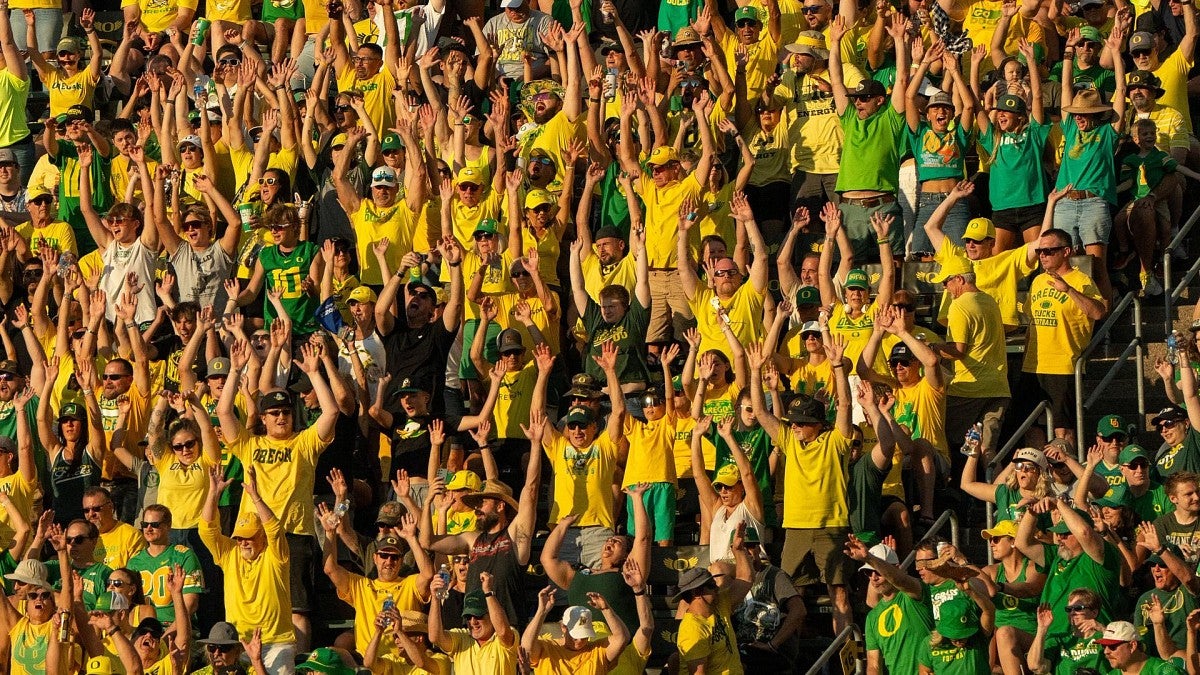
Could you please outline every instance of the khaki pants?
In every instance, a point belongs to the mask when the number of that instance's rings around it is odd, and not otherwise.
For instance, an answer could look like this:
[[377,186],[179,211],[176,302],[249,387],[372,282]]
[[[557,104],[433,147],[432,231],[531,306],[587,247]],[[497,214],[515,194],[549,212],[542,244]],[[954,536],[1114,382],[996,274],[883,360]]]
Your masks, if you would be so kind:
[[677,271],[661,271],[653,270],[649,272],[652,304],[650,311],[650,319],[646,337],[646,343],[666,342],[673,340],[682,341],[684,331],[694,324],[694,317],[688,304]]

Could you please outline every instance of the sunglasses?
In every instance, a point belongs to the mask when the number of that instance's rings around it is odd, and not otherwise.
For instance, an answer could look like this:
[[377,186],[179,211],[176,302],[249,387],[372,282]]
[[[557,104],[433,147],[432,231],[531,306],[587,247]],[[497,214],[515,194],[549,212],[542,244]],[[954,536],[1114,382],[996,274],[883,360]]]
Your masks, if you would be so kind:
[[[76,340],[80,340],[84,338],[87,332],[83,330],[79,330],[72,333],[72,338]],[[4,379],[4,375],[8,375],[8,373],[0,373],[0,379]]]
[[1136,51],[1131,51],[1130,53],[1133,58],[1149,57],[1151,53],[1151,50],[1138,50]]
[[1124,465],[1127,468],[1131,470],[1143,470],[1149,468],[1149,461],[1142,459],[1138,459]]
[[[78,536],[66,537],[65,540],[68,545],[80,545],[86,542],[91,538],[85,535],[76,535]],[[85,508],[84,511],[89,513],[89,509]]]
[[889,361],[889,366],[893,368],[900,367],[902,366],[907,368],[912,364],[911,360],[896,359]]
[[473,238],[475,241],[488,240],[495,238],[495,233],[487,232],[477,232],[473,234]]
[[469,555],[456,555],[452,557],[452,562],[456,564],[465,564],[469,563],[470,559]]
[[1157,428],[1162,429],[1168,429],[1173,428],[1179,424],[1179,421],[1175,420],[1169,420],[1157,423]]
[[219,65],[228,67],[231,66],[240,66],[242,60],[231,58],[221,59],[218,62]]
[[803,6],[800,11],[804,14],[809,15],[817,14],[822,10],[822,6]]
[[728,268],[722,269],[714,270],[713,275],[714,277],[719,278],[731,277],[735,276],[739,272],[734,268]]
[[461,191],[470,192],[474,192],[479,190],[480,186],[470,183],[460,183],[457,188]]
[[580,422],[567,423],[566,427],[571,430],[581,430],[586,429],[588,425],[584,423]]
[[900,303],[902,304],[892,304],[891,307],[899,311],[906,312],[911,312],[915,311],[915,304]]
[[265,177],[259,179],[259,185],[274,186],[281,183],[280,179],[273,177]]
[[26,598],[30,601],[42,601],[51,599],[53,595],[51,591],[42,591],[27,594]]
[[234,649],[234,645],[226,645],[210,644],[206,646],[207,651],[211,653],[227,653]]
[[352,107],[349,105],[338,105],[334,107],[335,112],[339,112],[343,113],[352,110]]
[[164,521],[143,521],[142,526],[143,529],[150,528],[156,529],[164,527]]
[[511,273],[511,278],[516,279],[526,277],[530,277],[530,275],[527,271],[523,270],[516,270]]
[[285,223],[275,223],[268,226],[268,230],[273,232],[282,231],[288,229],[289,224]]
[[427,291],[415,291],[410,293],[411,297],[416,298],[431,300],[431,301],[435,299],[435,296],[431,294]]
[[274,408],[276,409],[267,410],[264,414],[271,417],[290,416],[292,415],[292,411],[290,409],[282,408]]
[[1040,471],[1040,467],[1036,464],[1031,462],[1014,462],[1014,468],[1018,471]]
[[760,22],[752,19],[743,19],[736,22],[736,26],[739,28],[751,26],[760,25]]
[[733,490],[734,486],[730,485],[720,484],[715,484],[714,489],[718,492],[729,491]]
[[197,443],[195,439],[185,441],[171,444],[172,450],[179,451],[186,450],[190,450],[196,447]]
[[116,374],[106,373],[101,377],[105,381],[119,381],[127,376],[124,374]]
[[30,204],[34,204],[42,206],[47,206],[51,204],[53,200],[49,197],[38,197],[37,199],[31,200],[26,203]]
[[381,559],[386,560],[395,561],[400,559],[401,555],[395,553],[391,553],[379,552],[377,551],[375,555]]
[[549,204],[543,204],[531,209],[535,213],[548,213],[552,207]]
[[73,52],[64,50],[62,51],[58,51],[57,54],[58,57],[61,58],[69,56],[78,56]]
[[1091,607],[1087,605],[1083,604],[1071,604],[1064,607],[1066,613],[1077,613],[1087,611],[1091,609]]
[[[401,151],[399,148],[391,148],[383,151],[382,150],[382,154],[386,156],[399,155]],[[379,187],[378,185],[374,187]]]
[[106,582],[108,587],[121,588],[128,584],[124,580],[118,579],[110,579]]
[[202,229],[205,225],[204,221],[196,220],[191,220],[183,222],[181,229],[184,231],[197,230]]
[[1066,249],[1066,246],[1058,246],[1056,247],[1051,247],[1039,248],[1035,251],[1038,256],[1047,256],[1056,254]]
[[541,164],[545,166],[549,166],[553,165],[553,160],[548,157],[531,157],[529,162]]
[[1122,434],[1116,434],[1109,436],[1100,436],[1104,441],[1111,442],[1123,442],[1126,440],[1126,436]]

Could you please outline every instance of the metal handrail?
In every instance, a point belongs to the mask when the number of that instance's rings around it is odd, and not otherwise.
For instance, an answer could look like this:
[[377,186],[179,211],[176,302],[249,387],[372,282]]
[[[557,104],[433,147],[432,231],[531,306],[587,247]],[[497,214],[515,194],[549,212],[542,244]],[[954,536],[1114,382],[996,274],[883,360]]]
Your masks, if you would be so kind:
[[[1141,317],[1141,304],[1135,292],[1129,292],[1121,300],[1108,316],[1098,330],[1094,331],[1091,340],[1075,362],[1076,441],[1080,460],[1084,460],[1086,444],[1082,441],[1085,437],[1084,412],[1094,404],[1129,358],[1136,352],[1137,388],[1137,401],[1139,414],[1144,418],[1145,413],[1144,366],[1144,346]],[[1132,305],[1134,336],[1126,346],[1121,355],[1109,368],[1105,375],[1086,400],[1083,394],[1083,377],[1088,358],[1095,349],[1104,341],[1115,324]]]
[[[809,669],[805,675],[817,675],[840,650],[851,636],[860,637],[861,633],[858,627],[854,624],[850,624],[839,633]],[[959,531],[957,514],[952,509],[943,512],[930,528],[926,536],[930,536],[934,534],[949,522],[951,526],[951,543],[958,549]],[[904,569],[911,565],[915,557],[915,548],[908,555],[900,565],[900,569]],[[861,674],[865,669],[865,665],[860,659],[856,666],[856,673]]]
[[1197,207],[1163,252],[1164,320],[1164,332],[1168,334],[1172,331],[1172,304],[1181,295],[1183,290],[1200,269],[1200,255],[1176,286],[1172,288],[1172,266],[1173,254],[1182,245],[1183,241],[1200,219],[1200,207]]

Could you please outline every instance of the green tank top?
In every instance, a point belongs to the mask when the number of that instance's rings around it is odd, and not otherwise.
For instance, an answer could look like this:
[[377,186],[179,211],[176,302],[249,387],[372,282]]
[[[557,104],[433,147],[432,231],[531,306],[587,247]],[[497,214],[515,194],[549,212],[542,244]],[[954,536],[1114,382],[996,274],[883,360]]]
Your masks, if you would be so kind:
[[[305,292],[302,287],[302,281],[308,275],[311,264],[318,253],[317,247],[314,243],[305,241],[298,244],[296,248],[289,252],[282,252],[277,244],[263,249],[259,258],[265,273],[266,290],[280,289],[282,293],[281,302],[293,324],[293,335],[300,336],[312,334],[316,329],[315,311],[318,305],[317,298]],[[276,311],[269,298],[264,296],[264,317],[268,326],[276,317]]]
[[[993,597],[996,608],[995,622],[997,627],[1009,626],[1023,630],[1031,634],[1035,633],[1037,628],[1036,613],[1039,602],[1039,598],[1018,598],[1002,592]],[[1010,581],[1017,583],[1026,581],[1026,576],[1030,560],[1024,559],[1016,579],[1008,580],[1004,565],[998,564],[996,579],[998,585]]]
[[[624,581],[622,574],[618,571],[596,572],[586,569],[577,569],[568,589],[568,604],[574,606],[589,606],[587,592],[597,592],[610,603],[614,611],[631,631],[636,630],[639,623],[635,600],[632,591]],[[594,612],[594,619],[603,620],[599,612]]]

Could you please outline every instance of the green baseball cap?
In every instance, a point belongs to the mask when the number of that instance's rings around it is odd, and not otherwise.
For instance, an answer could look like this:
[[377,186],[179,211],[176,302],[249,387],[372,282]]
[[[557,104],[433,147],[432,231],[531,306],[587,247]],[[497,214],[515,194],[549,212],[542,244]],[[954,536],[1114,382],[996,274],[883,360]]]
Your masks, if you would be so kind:
[[480,233],[480,232],[492,234],[499,234],[499,227],[497,222],[495,219],[487,218],[480,221],[480,222],[473,231],[473,233]]
[[1079,28],[1079,35],[1082,40],[1090,42],[1101,42],[1105,41],[1098,29],[1090,25],[1084,25]]
[[843,285],[844,289],[858,288],[870,291],[870,280],[868,274],[864,271],[860,269],[853,269],[848,272],[846,280]]
[[819,305],[821,302],[819,291],[816,287],[810,286],[803,286],[797,290],[794,304],[798,307],[808,305]]
[[1121,416],[1113,414],[1104,417],[1099,420],[1096,430],[1096,434],[1104,438],[1108,438],[1117,434],[1128,436],[1127,425]]
[[758,9],[752,6],[747,5],[738,9],[734,15],[734,20],[735,24],[744,19],[748,19],[762,23],[761,15]]
[[[1070,530],[1064,521],[1060,521],[1047,530],[1052,533],[1065,534],[1069,534]],[[1088,513],[1085,512],[1078,509],[1073,509],[1075,513],[1081,517],[1090,528],[1093,524],[1093,520]]]
[[396,133],[388,133],[381,139],[381,151],[387,151],[395,149],[402,149],[403,145],[399,137]]
[[1025,101],[1019,96],[1012,94],[1004,94],[997,99],[994,109],[998,111],[1004,111],[1016,114],[1027,115],[1027,107]]
[[462,617],[486,617],[488,614],[486,599],[481,591],[477,590],[466,594],[463,599]]
[[1153,459],[1148,451],[1139,445],[1135,444],[1130,444],[1121,450],[1118,457],[1118,463],[1122,465],[1127,465],[1138,459],[1143,459],[1149,464],[1153,464]]

